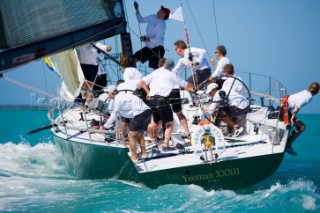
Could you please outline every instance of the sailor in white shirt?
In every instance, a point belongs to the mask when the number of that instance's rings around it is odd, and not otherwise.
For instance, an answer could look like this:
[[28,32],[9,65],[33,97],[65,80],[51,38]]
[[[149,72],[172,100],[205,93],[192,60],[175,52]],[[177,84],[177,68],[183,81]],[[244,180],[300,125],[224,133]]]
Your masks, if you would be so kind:
[[223,121],[234,129],[234,134],[232,134],[236,137],[240,135],[243,131],[243,128],[241,127],[228,117],[226,111],[222,110],[219,114],[219,109],[222,100],[219,93],[222,91],[218,89],[218,84],[214,83],[210,83],[207,88],[206,92],[209,96],[213,97],[212,102],[209,107],[205,113],[205,115],[206,119],[210,120],[212,119],[213,120],[215,125],[219,127],[220,121]]
[[[182,100],[180,94],[180,90],[179,85],[174,85],[176,86],[172,89],[170,94],[169,95],[169,101],[171,105],[173,112],[175,113],[179,120],[180,124],[184,130],[184,131],[181,135],[183,139],[187,139],[189,142],[191,138],[191,136],[187,120],[185,116],[182,111]],[[160,58],[158,64],[159,68],[164,66],[165,58]]]
[[[100,49],[104,51],[111,51],[112,47],[104,45],[100,43],[92,43],[94,44],[89,44],[76,48],[81,67],[82,67],[86,80],[92,81],[93,82],[96,77],[96,75],[98,71],[98,59],[97,61],[98,55],[98,50],[92,45],[94,45]],[[96,73],[91,73],[92,69]]]
[[215,55],[218,61],[218,63],[215,62],[211,57],[210,62],[214,67],[216,67],[215,71],[212,73],[211,77],[214,78],[222,78],[224,75],[223,70],[224,72],[224,67],[226,64],[230,64],[230,60],[229,59],[225,57],[227,53],[227,52],[226,48],[222,45],[218,45],[215,52]]
[[[138,95],[137,89],[138,90],[141,88],[140,79],[136,80],[129,80],[125,81],[123,80],[118,80],[116,84],[117,86],[117,90],[118,92],[122,92],[122,91],[137,95],[138,97],[142,99],[142,96],[141,98],[139,93]],[[120,137],[121,139],[125,139],[127,136],[127,129],[131,121],[131,119],[129,118],[121,117],[121,132]],[[146,93],[149,91],[147,88]],[[144,98],[145,100],[145,97]]]
[[124,81],[133,80],[141,79],[143,76],[139,70],[134,67],[131,67],[130,65],[130,61],[129,57],[125,55],[121,55],[120,64],[121,68],[123,72],[123,79]]
[[222,85],[224,80],[220,79],[224,77],[225,77],[224,72],[224,68],[226,64],[230,64],[230,60],[229,59],[225,57],[227,53],[225,46],[221,45],[220,45],[216,47],[215,55],[217,60],[218,60],[218,63],[216,63],[211,57],[210,59],[210,63],[216,68],[215,70],[207,81],[203,82],[199,87],[199,89],[203,88],[211,82],[214,82],[218,84],[220,89]]
[[132,93],[136,91],[136,90],[141,88],[141,83],[140,85],[141,79],[137,79],[135,80],[129,80],[122,82],[118,84],[117,89],[119,91],[125,91],[130,92]]
[[158,68],[157,65],[159,59],[162,58],[165,52],[164,45],[164,37],[166,30],[166,25],[165,21],[169,18],[170,13],[169,9],[162,6],[155,16],[155,14],[144,17],[141,16],[139,11],[137,2],[134,3],[136,11],[137,18],[139,23],[147,23],[146,32],[146,36],[143,36],[139,39],[143,42],[145,42],[145,47],[138,51],[134,55],[134,67],[136,62],[140,61],[143,63],[149,60],[149,67],[156,69]]
[[302,91],[289,96],[288,101],[288,108],[290,121],[291,125],[295,127],[296,128],[290,136],[287,142],[286,148],[286,152],[291,155],[295,156],[298,154],[293,150],[292,145],[293,143],[304,130],[305,130],[306,126],[303,122],[296,117],[301,108],[302,107],[311,102],[312,98],[319,92],[319,84],[318,82],[314,82],[309,86],[308,90],[304,90]]
[[166,126],[164,145],[164,149],[168,149],[169,143],[173,128],[173,114],[168,97],[172,89],[177,85],[185,88],[186,90],[193,91],[192,85],[188,83],[170,71],[174,65],[174,61],[168,57],[165,62],[164,66],[154,71],[150,74],[142,79],[142,84],[149,84],[150,90],[148,95],[150,98],[150,106],[152,110],[153,121],[150,125],[152,129],[162,125],[160,124],[161,120]]
[[[190,50],[187,47],[186,43],[181,40],[179,40],[175,42],[175,49],[177,54],[181,57],[178,62],[176,66],[172,69],[172,72],[178,74],[176,75],[180,75],[179,71],[184,68],[186,67],[191,70],[193,74],[187,79],[187,82],[193,85],[197,86],[201,83],[209,78],[211,74],[211,70],[210,66],[208,62],[204,57],[206,53],[206,50],[198,48],[191,47]],[[191,49],[191,54],[190,56],[190,51]]]
[[94,45],[100,49],[104,51],[110,51],[112,48],[109,46],[104,45],[100,43],[92,43],[94,44],[89,44],[76,48],[81,67],[84,74],[85,78],[88,82],[85,82],[82,88],[81,92],[82,98],[86,100],[85,101],[84,105],[87,107],[92,98],[92,93],[86,91],[87,89],[92,90],[93,88],[94,83],[97,77],[98,69],[98,64],[97,60],[98,56],[98,50],[92,45]]
[[[227,64],[224,68],[224,72],[227,79],[223,84],[221,90],[213,95],[210,90],[213,90],[212,85],[213,84],[216,86],[214,89],[218,89],[218,85],[218,84],[214,83],[209,84],[207,89],[207,93],[211,96],[213,96],[213,102],[209,108],[208,114],[211,115],[218,109],[222,100],[220,93],[223,91],[227,99],[229,107],[223,109],[222,116],[221,120],[225,122],[234,128],[235,132],[234,136],[238,136],[243,131],[243,127],[240,132],[240,124],[239,126],[240,121],[235,122],[233,121],[236,117],[240,115],[244,115],[249,112],[250,108],[249,102],[244,95],[244,88],[243,84],[240,79],[234,76],[234,68],[232,64]],[[211,88],[208,87],[211,85]]]
[[228,96],[228,101],[230,106],[234,106],[237,110],[237,115],[246,113],[249,109],[249,104],[250,104],[248,100],[245,96],[245,89],[243,83],[242,83],[240,78],[233,75],[231,76],[232,75],[228,76],[226,80],[223,84],[221,90],[225,91]]
[[111,84],[107,89],[108,94],[111,99],[114,99],[114,110],[108,120],[104,125],[104,128],[109,129],[112,127],[117,117],[117,113],[120,113],[121,117],[132,119],[129,125],[129,144],[131,151],[131,158],[133,162],[138,162],[138,157],[135,142],[136,142],[140,145],[141,153],[141,158],[147,158],[147,155],[145,147],[145,143],[143,135],[143,131],[146,131],[149,123],[150,123],[151,113],[151,109],[137,96],[129,92],[123,91],[117,91],[115,86]]

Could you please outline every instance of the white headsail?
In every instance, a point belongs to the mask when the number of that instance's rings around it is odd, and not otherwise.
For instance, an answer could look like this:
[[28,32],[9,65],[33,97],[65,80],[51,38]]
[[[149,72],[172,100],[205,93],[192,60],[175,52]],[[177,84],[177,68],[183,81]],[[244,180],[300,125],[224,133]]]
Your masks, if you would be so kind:
[[50,62],[54,71],[58,73],[61,77],[63,80],[62,85],[60,89],[60,96],[65,100],[71,102],[73,102],[75,98],[79,95],[81,88],[82,85],[85,79],[84,75],[79,62],[77,54],[75,50],[68,50],[63,52],[62,52],[49,57]]

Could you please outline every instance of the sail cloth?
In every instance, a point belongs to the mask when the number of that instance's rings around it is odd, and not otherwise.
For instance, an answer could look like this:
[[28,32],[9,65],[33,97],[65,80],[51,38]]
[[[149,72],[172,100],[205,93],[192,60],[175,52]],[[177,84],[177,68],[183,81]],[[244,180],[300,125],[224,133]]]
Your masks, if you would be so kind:
[[53,55],[46,59],[46,63],[50,64],[52,68],[63,80],[62,85],[60,89],[60,97],[69,102],[73,102],[80,93],[81,87],[85,79],[84,75],[79,62],[77,54],[75,50],[69,50]]
[[12,68],[53,53],[86,43],[100,40],[125,32],[125,25],[122,0],[78,0],[74,1],[70,0],[34,0],[30,1],[22,0],[0,0],[0,49],[6,50],[0,53],[0,71]]

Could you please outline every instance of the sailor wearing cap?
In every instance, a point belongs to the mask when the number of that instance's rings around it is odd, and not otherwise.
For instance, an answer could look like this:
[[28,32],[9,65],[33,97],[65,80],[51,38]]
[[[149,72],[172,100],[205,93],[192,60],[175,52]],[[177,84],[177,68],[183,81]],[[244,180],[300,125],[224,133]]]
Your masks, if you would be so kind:
[[[207,119],[211,120],[211,116],[213,116],[216,125],[220,125],[219,124],[220,119],[227,124],[233,128],[234,130],[233,137],[237,137],[242,133],[244,129],[236,123],[229,117],[228,116],[226,110],[228,109],[225,107],[229,105],[228,100],[224,100],[228,102],[227,103],[223,102],[223,97],[224,97],[226,93],[222,90],[218,90],[218,84],[214,83],[210,83],[207,88],[206,92],[209,96],[213,97],[213,100],[209,108],[205,114]],[[221,118],[220,115],[219,115],[221,112]],[[219,109],[219,107],[223,107]],[[223,105],[225,104],[226,106]]]
[[142,79],[142,84],[149,84],[150,90],[148,95],[150,98],[150,106],[152,110],[153,122],[150,124],[151,128],[157,128],[160,124],[161,120],[166,126],[164,145],[167,149],[168,148],[171,135],[173,128],[173,113],[170,105],[169,98],[169,94],[176,84],[180,86],[185,88],[186,90],[193,91],[192,85],[189,84],[185,81],[170,71],[174,65],[174,61],[169,58],[165,60],[164,67],[161,67],[153,72]]
[[137,154],[135,142],[138,142],[140,146],[142,158],[146,158],[147,156],[143,134],[143,131],[146,131],[149,123],[150,123],[151,114],[151,110],[139,97],[135,95],[130,92],[121,91],[117,91],[116,86],[110,85],[106,91],[111,99],[114,99],[114,111],[112,111],[111,115],[108,120],[104,125],[104,128],[109,129],[112,127],[117,117],[117,113],[120,113],[120,116],[126,118],[131,119],[129,126],[129,144],[131,151],[131,158],[134,162],[138,162],[138,156]]
[[164,38],[166,30],[166,25],[165,21],[169,18],[170,13],[169,9],[162,6],[156,14],[151,15],[144,17],[141,16],[139,10],[137,2],[133,5],[135,6],[137,18],[139,23],[147,23],[146,31],[146,35],[141,37],[140,40],[145,43],[145,47],[138,51],[134,55],[134,64],[139,61],[143,63],[149,60],[149,67],[156,69],[158,68],[158,60],[163,57],[165,52],[164,45]]

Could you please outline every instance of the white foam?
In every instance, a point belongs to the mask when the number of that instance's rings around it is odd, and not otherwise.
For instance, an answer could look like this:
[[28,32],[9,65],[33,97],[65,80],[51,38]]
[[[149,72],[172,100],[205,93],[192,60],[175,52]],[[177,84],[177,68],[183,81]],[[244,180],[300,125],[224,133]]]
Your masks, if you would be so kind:
[[40,143],[35,146],[31,146],[27,143],[22,143],[16,144],[9,142],[10,143],[0,144],[0,175],[7,176],[19,176],[40,177],[45,176],[54,177],[61,176],[61,174],[67,174],[67,167],[63,159],[60,151],[56,145],[52,143]]
[[303,199],[303,207],[308,210],[316,210],[317,207],[315,198],[314,198],[310,196],[305,196],[304,194]]

